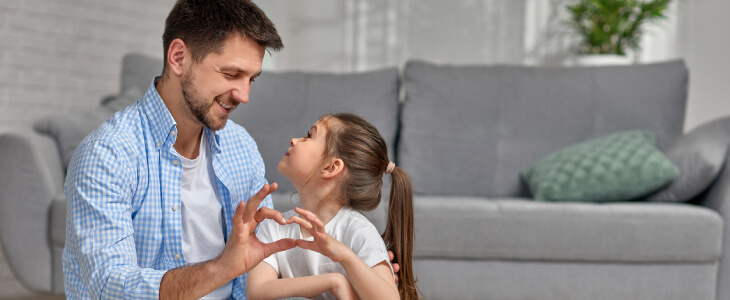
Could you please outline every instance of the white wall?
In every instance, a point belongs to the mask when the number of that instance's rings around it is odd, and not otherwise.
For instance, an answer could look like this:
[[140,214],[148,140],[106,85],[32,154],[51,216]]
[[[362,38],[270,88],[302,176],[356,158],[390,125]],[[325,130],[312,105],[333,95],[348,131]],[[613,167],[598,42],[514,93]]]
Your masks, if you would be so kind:
[[[270,16],[279,29],[286,46],[283,51],[266,57],[264,67],[270,70],[294,70],[349,72],[399,65],[412,57],[451,63],[521,63],[535,65],[560,65],[572,54],[568,51],[572,37],[562,23],[566,16],[564,7],[568,0],[459,0],[446,2],[438,0],[326,0],[320,1],[260,0],[259,4]],[[0,0],[0,131],[29,127],[36,120],[51,113],[89,110],[105,95],[117,92],[121,58],[125,52],[136,51],[161,58],[161,36],[165,18],[175,0],[132,0],[122,1],[100,0]],[[730,48],[730,19],[722,14],[730,10],[730,0],[681,0],[673,2],[669,19],[648,27],[637,62],[652,62],[681,58],[687,60],[691,80],[685,131],[716,117],[730,115],[730,101],[725,101],[730,91],[730,56],[726,54]]]
[[730,19],[727,15],[730,10],[730,1],[724,0],[687,0],[685,4],[687,8],[686,12],[687,24],[684,40],[687,50],[685,58],[690,71],[690,89],[687,115],[685,125],[685,129],[692,129],[703,123],[721,116],[730,116],[730,32]]
[[292,70],[345,72],[362,71],[402,65],[409,59],[421,59],[435,62],[460,64],[477,63],[520,63],[522,59],[523,12],[526,0],[333,0],[308,1],[288,0],[267,0],[257,2],[277,26],[286,47],[281,52],[275,53],[269,65],[278,70]]
[[0,0],[0,131],[28,127],[38,118],[52,113],[90,110],[103,96],[118,92],[121,58],[124,53],[135,51],[158,57],[162,56],[161,36],[164,28],[164,20],[175,0],[127,0],[121,1],[99,0]]

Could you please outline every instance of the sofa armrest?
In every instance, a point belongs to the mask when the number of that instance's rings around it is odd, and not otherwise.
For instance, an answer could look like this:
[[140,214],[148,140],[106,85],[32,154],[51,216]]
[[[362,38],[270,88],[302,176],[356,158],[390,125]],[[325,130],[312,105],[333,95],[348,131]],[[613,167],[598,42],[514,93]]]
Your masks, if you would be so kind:
[[23,285],[30,289],[41,292],[52,292],[52,263],[49,231],[50,209],[53,197],[63,191],[63,168],[55,142],[49,137],[30,131],[13,131],[0,134],[0,239],[10,266]]
[[725,163],[730,143],[730,118],[721,118],[707,123],[676,139],[673,143],[663,150],[669,159],[679,167],[680,175],[666,187],[645,199],[646,201],[663,202],[686,202],[695,198],[710,187],[719,175]]
[[[726,164],[723,168],[720,174],[716,180],[708,190],[703,199],[700,199],[699,203],[718,212],[722,216],[724,223],[724,229],[722,247],[723,251],[718,272],[717,293],[717,299],[730,299],[730,207],[730,169]],[[730,151],[726,156],[726,162],[730,161]]]

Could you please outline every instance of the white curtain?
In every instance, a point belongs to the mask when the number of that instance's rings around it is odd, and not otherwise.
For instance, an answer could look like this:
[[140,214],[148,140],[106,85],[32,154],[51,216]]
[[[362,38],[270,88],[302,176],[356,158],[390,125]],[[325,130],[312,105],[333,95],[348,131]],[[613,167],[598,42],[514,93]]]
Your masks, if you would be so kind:
[[[271,70],[293,70],[335,72],[351,72],[371,70],[391,66],[401,66],[408,60],[417,59],[449,64],[507,64],[562,65],[571,58],[570,48],[576,39],[565,23],[568,18],[565,7],[570,0],[324,0],[311,1],[291,0],[261,0],[256,3],[265,11],[276,25],[285,44],[285,49],[266,58],[264,67]],[[676,5],[672,5],[669,20],[648,27],[641,55],[634,55],[637,62],[648,62],[675,58],[682,55],[677,36]]]

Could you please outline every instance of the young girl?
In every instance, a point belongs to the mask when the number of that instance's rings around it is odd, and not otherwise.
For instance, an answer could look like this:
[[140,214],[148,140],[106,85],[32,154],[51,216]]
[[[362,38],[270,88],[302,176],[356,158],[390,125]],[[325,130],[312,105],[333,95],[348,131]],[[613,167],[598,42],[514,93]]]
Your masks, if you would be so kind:
[[[247,299],[276,299],[286,297],[303,297],[321,299],[418,299],[411,263],[413,243],[413,221],[411,185],[407,174],[388,160],[386,144],[375,127],[354,114],[338,114],[325,116],[312,126],[304,137],[292,139],[289,148],[278,165],[278,170],[294,184],[300,197],[300,206],[283,214],[289,220],[285,226],[266,220],[261,223],[257,236],[264,244],[284,238],[297,238],[297,248],[273,254],[248,273],[246,287]],[[390,174],[392,181],[387,225],[382,239],[374,225],[357,211],[375,209],[380,202],[383,174]],[[386,249],[394,251],[395,260],[400,266],[397,287]]]

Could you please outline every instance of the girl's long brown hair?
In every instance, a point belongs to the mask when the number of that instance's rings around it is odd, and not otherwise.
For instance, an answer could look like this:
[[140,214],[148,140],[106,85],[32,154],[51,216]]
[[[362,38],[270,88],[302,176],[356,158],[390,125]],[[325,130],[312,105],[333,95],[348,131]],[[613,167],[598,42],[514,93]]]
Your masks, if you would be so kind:
[[[342,159],[347,170],[341,192],[350,207],[354,209],[367,211],[375,209],[380,203],[383,182],[382,178],[390,161],[388,157],[386,143],[375,127],[357,115],[346,113],[323,116],[328,126],[328,130],[325,157]],[[382,236],[388,249],[394,253],[394,262],[400,264],[400,269],[397,273],[399,279],[398,288],[401,299],[419,299],[416,283],[412,268],[412,255],[414,243],[414,230],[411,182],[406,172],[396,166],[391,174],[392,180],[386,229]]]

